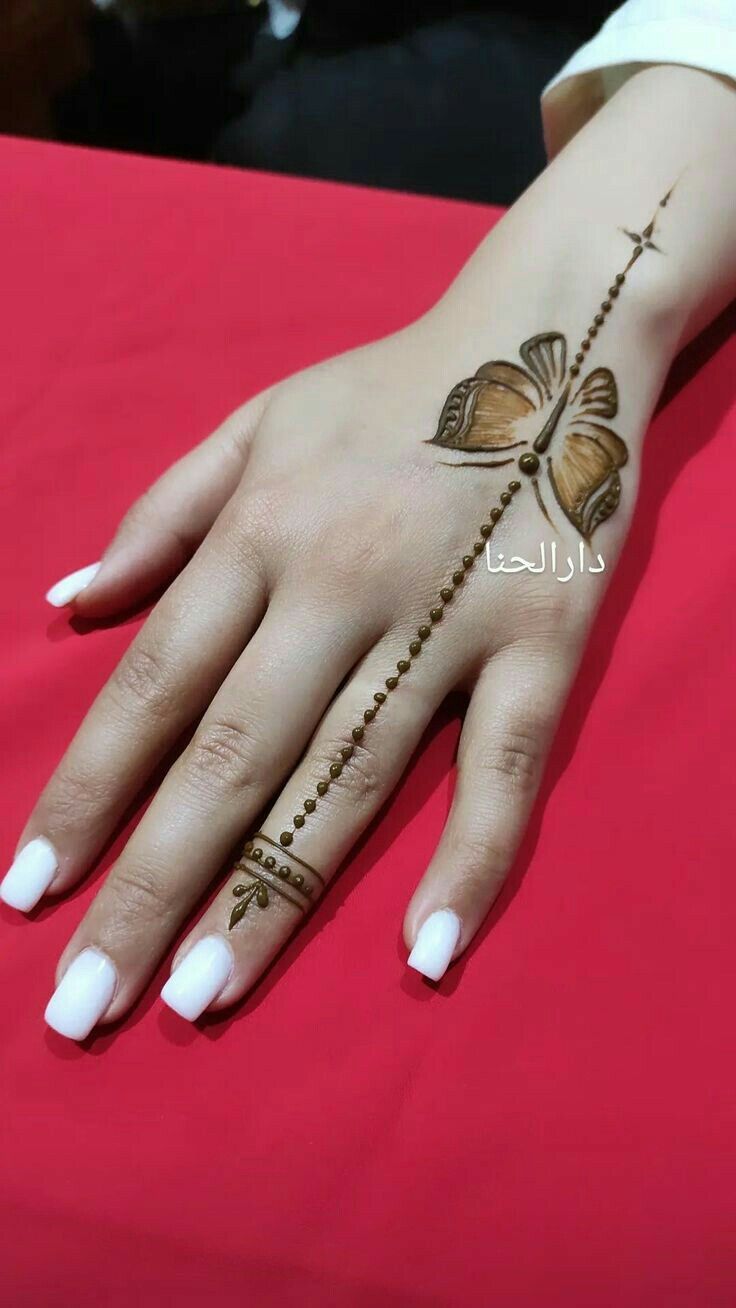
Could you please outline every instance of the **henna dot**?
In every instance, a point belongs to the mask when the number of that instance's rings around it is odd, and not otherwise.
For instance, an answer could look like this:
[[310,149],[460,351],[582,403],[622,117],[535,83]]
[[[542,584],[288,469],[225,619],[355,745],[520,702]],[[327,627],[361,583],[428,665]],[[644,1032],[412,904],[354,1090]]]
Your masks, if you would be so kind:
[[521,483],[517,480],[513,480],[509,482],[508,487],[509,491],[513,493],[511,494],[518,492],[521,488]]
[[371,722],[374,718],[378,709],[371,707],[364,711],[364,722],[367,724]]
[[495,507],[491,510],[489,515],[492,523],[494,524],[498,522],[502,516],[502,509],[498,507]]
[[570,368],[570,372],[571,376],[577,376],[580,371],[580,367],[577,363],[573,363]]
[[385,703],[387,697],[385,693],[381,691],[377,691],[379,692],[375,692],[373,697],[375,701],[379,706]]
[[281,865],[278,869],[278,876],[282,879],[288,879],[290,874],[290,868],[285,865]]
[[588,334],[591,338],[597,336],[597,330],[598,330],[596,326],[590,326]]
[[352,729],[351,735],[352,733],[353,740],[357,742],[361,740],[364,734],[364,728],[361,724]]
[[520,456],[518,463],[519,468],[521,472],[527,475],[534,475],[539,469],[539,458],[534,452],[526,452]]
[[482,540],[474,543],[473,549],[475,554],[479,556],[485,548],[485,544]]
[[333,780],[338,778],[341,774],[342,770],[342,764],[335,762],[330,765],[329,770],[330,776]]
[[246,856],[250,855],[253,849],[254,841],[250,840],[246,842],[244,847],[243,852]]
[[583,362],[584,358],[582,351],[579,351],[575,357],[575,361],[579,364]]
[[257,848],[253,850],[252,857],[257,861],[261,860],[263,856],[263,852],[262,848]]
[[294,816],[293,821],[294,826],[298,829],[302,828],[305,823],[305,819],[304,815],[300,813]]
[[396,676],[391,676],[386,679],[385,683],[389,691],[394,690],[398,686],[399,682],[399,678]]
[[590,342],[586,337],[581,343],[581,351],[587,352],[590,348]]
[[452,576],[453,585],[456,587],[460,586],[464,582],[465,576],[464,571],[458,570],[453,573]]
[[619,287],[624,283],[625,279],[625,275],[623,272],[616,274],[615,280]]
[[440,597],[445,603],[449,603],[453,597],[453,588],[448,586],[443,586],[440,591]]
[[507,491],[503,491],[499,497],[501,504],[505,506],[509,504],[511,499],[511,494]]
[[292,884],[297,887],[302,887],[304,879],[303,875],[299,872],[295,872],[291,878]]
[[289,846],[293,841],[293,833],[286,831],[281,833],[279,839],[281,846]]
[[410,654],[414,657],[421,653],[422,646],[422,642],[417,639],[410,642],[409,649]]
[[480,527],[480,533],[483,538],[486,539],[492,534],[493,526],[488,523],[483,523]]
[[601,308],[604,314],[610,312],[612,305],[608,299],[601,303]]
[[397,663],[397,668],[400,674],[404,674],[408,672],[410,668],[410,661],[405,659],[400,659]]
[[429,638],[431,634],[431,627],[423,623],[418,630],[418,634],[419,638],[423,641]]
[[608,294],[611,299],[615,299],[619,294],[619,287],[614,284],[608,288]]
[[604,322],[604,318],[603,314],[599,313],[594,316],[594,322],[597,326],[601,326]]
[[443,614],[443,610],[442,606],[438,606],[430,609],[430,618],[432,623],[434,624],[440,621]]
[[473,556],[465,555],[463,558],[463,566],[465,570],[470,570],[473,566],[475,561]]
[[274,856],[268,856],[264,861],[264,867],[271,869],[275,866],[276,861]]
[[313,798],[309,798],[304,800],[304,808],[306,812],[310,814],[314,812],[316,808],[316,802]]
[[313,892],[313,887],[309,884],[305,884],[303,887],[303,892],[306,896],[311,897]]
[[323,796],[326,794],[329,787],[329,783],[325,780],[321,780],[317,783],[316,788],[318,795]]

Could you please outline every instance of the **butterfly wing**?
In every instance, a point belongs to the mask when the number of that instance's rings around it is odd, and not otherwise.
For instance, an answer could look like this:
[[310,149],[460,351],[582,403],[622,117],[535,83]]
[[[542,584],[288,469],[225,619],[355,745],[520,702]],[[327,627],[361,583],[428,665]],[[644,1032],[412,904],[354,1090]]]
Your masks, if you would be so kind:
[[564,336],[557,332],[547,332],[528,339],[520,347],[519,352],[522,359],[540,389],[540,397],[549,402],[561,390],[566,378],[566,341]]
[[620,502],[621,484],[618,470],[626,463],[628,456],[626,445],[617,434],[597,418],[614,418],[619,407],[615,378],[608,368],[598,368],[588,375],[572,398],[548,460],[548,472],[555,496],[564,513],[584,538],[589,540],[595,528],[611,516]]
[[506,449],[519,443],[519,424],[541,406],[540,386],[527,371],[514,364],[502,360],[484,364],[474,376],[458,383],[450,393],[443,407],[436,434],[430,443],[467,452]]
[[588,374],[570,401],[570,414],[583,418],[614,418],[618,410],[618,395],[615,379],[610,369],[601,366]]

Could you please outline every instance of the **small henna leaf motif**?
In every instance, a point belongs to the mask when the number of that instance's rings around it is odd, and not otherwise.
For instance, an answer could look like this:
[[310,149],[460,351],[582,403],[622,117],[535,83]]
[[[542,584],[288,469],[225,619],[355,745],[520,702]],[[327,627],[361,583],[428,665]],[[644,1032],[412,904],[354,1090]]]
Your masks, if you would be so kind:
[[233,894],[240,900],[233,908],[230,916],[228,929],[232,930],[243,918],[253,898],[259,908],[264,909],[269,905],[268,887],[257,878],[250,885],[238,884],[233,888]]
[[585,539],[616,510],[621,492],[619,470],[628,460],[625,442],[605,423],[618,413],[618,395],[614,375],[606,366],[593,369],[580,383],[568,372],[566,339],[560,332],[547,332],[526,340],[518,351],[525,367],[508,361],[492,361],[481,366],[475,375],[456,384],[444,404],[436,434],[429,443],[463,453],[525,451],[518,456],[519,470],[534,478],[539,506],[547,514],[537,476],[544,458],[547,480],[563,513]]

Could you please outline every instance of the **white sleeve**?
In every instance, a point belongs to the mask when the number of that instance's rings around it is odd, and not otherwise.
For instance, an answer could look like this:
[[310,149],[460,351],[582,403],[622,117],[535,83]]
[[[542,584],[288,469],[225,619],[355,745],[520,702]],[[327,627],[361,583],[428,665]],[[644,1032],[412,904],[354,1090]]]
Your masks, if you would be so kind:
[[703,69],[736,80],[736,0],[629,0],[611,15],[594,38],[578,50],[544,90],[542,97],[542,116],[548,155],[552,157],[625,81],[642,66],[673,63]]

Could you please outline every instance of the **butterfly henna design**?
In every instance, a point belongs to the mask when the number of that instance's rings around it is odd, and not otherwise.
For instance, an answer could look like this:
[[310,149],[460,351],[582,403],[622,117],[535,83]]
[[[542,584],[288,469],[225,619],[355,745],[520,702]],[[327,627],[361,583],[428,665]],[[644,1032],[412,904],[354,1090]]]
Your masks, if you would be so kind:
[[644,251],[662,252],[652,239],[658,211],[666,206],[672,193],[670,189],[641,233],[622,229],[635,246],[627,264],[615,277],[568,368],[566,339],[560,332],[544,332],[525,341],[518,350],[524,366],[503,359],[483,364],[473,376],[456,383],[444,404],[435,436],[428,442],[464,454],[512,454],[508,459],[463,460],[460,466],[502,467],[517,461],[520,472],[531,479],[539,508],[552,527],[545,497],[547,489],[572,525],[588,543],[595,529],[615,512],[621,497],[620,470],[629,458],[625,442],[607,425],[618,413],[618,389],[611,369],[597,366],[580,381],[581,366],[620,294],[630,270]]
[[[518,350],[525,367],[502,360],[484,364],[473,377],[459,382],[450,393],[442,411],[436,435],[430,443],[465,452],[504,452],[523,449],[518,461],[519,470],[532,478],[539,505],[549,521],[544,496],[537,474],[543,473],[559,506],[586,541],[597,526],[614,512],[622,495],[619,471],[628,458],[625,442],[604,423],[618,414],[617,386],[610,368],[596,367],[580,383],[568,374],[566,338],[558,332],[547,332],[525,341]],[[482,466],[498,467],[515,460],[511,458]]]

